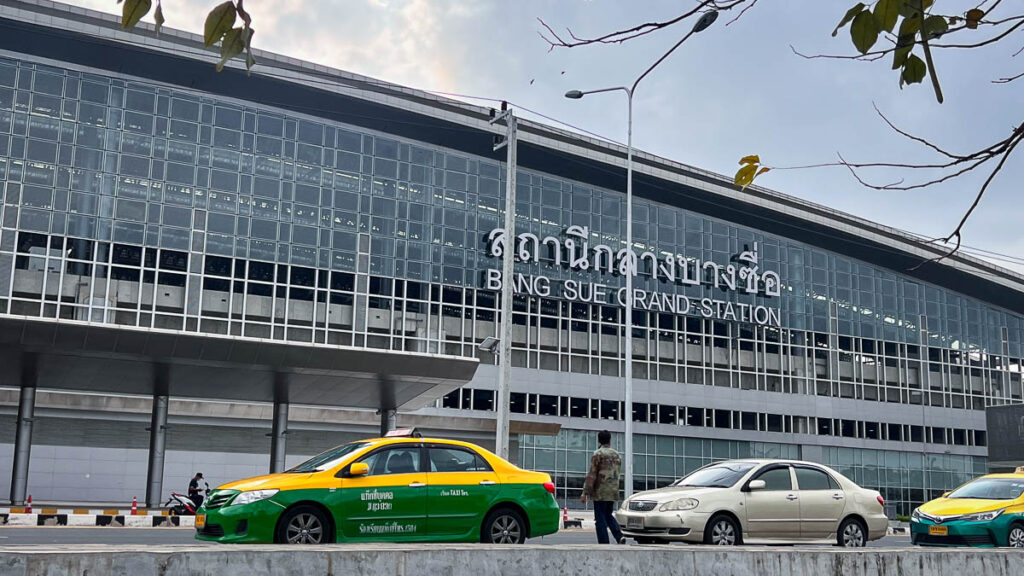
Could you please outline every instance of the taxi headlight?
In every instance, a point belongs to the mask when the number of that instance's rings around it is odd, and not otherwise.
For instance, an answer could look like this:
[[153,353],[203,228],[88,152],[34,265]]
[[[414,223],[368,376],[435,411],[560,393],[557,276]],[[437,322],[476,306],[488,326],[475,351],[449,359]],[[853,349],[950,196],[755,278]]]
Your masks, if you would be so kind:
[[628,510],[628,505],[629,501],[627,500],[623,500],[620,506],[620,510],[624,511]]
[[662,505],[658,510],[662,512],[669,511],[681,511],[694,509],[698,506],[699,501],[693,498],[681,498]]
[[244,491],[237,495],[232,501],[231,506],[248,504],[270,498],[280,491],[276,489],[270,490],[262,490]]
[[1003,513],[1005,509],[999,509],[999,510],[984,512],[973,514],[965,515],[960,518],[961,520],[971,522],[984,522],[993,520]]
[[920,512],[919,508],[915,508],[912,513],[911,518],[911,522],[920,522],[922,518]]

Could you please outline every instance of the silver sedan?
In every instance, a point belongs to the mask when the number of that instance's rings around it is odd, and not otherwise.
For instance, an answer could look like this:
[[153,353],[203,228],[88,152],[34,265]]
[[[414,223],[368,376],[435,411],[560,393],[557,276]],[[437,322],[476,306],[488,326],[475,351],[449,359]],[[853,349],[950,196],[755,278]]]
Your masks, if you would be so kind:
[[737,545],[745,542],[772,543],[792,543],[831,541],[841,546],[862,547],[868,541],[882,538],[887,532],[888,520],[884,513],[884,501],[877,491],[865,489],[828,467],[810,462],[779,460],[750,459],[719,462],[702,468],[663,488],[638,493],[625,500],[615,515],[625,534],[642,544],[676,541],[722,545]]

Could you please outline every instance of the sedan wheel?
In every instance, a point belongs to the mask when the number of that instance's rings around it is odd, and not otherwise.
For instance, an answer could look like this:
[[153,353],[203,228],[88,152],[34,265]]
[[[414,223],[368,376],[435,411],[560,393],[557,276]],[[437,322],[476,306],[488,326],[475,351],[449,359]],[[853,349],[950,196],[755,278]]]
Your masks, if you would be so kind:
[[1024,528],[1020,525],[1016,525],[1011,528],[1008,537],[1008,546],[1016,548],[1024,548]]
[[705,543],[714,545],[731,546],[739,543],[739,530],[731,518],[720,516],[715,518],[710,522],[705,534]]
[[866,537],[864,529],[860,522],[854,519],[845,519],[841,526],[837,537],[839,545],[845,547],[864,547],[866,544]]

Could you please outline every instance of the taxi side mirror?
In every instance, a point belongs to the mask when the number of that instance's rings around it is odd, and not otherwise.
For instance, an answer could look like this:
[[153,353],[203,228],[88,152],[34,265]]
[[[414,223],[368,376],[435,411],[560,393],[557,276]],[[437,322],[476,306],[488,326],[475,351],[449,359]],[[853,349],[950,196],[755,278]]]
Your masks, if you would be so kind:
[[364,462],[356,462],[351,465],[348,472],[348,476],[353,477],[364,476],[369,474],[369,469],[368,465]]
[[942,495],[943,498],[945,498],[949,496],[950,492],[944,492]]
[[748,490],[751,491],[763,490],[766,486],[766,482],[763,480],[751,480],[748,485]]

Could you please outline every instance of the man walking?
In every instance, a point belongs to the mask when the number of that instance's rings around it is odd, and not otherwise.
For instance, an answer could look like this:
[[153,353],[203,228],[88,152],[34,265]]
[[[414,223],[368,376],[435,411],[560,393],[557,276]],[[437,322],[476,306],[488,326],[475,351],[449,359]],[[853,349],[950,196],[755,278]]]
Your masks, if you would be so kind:
[[619,453],[610,447],[611,433],[605,430],[598,433],[599,448],[593,454],[589,471],[586,477],[581,502],[585,503],[588,496],[593,500],[598,543],[609,544],[608,531],[610,529],[616,542],[625,545],[626,540],[622,533],[619,525],[612,513],[619,493],[621,458]]

